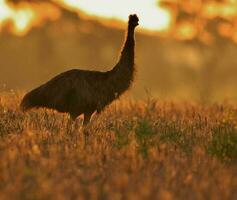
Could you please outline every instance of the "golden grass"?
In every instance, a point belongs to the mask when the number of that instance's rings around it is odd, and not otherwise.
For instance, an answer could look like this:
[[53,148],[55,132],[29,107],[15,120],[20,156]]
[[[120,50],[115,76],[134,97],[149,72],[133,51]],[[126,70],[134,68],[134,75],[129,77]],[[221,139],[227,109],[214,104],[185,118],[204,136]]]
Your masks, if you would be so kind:
[[78,119],[79,129],[69,124],[67,115],[45,110],[36,110],[23,114],[18,107],[22,95],[14,93],[1,93],[0,99],[0,199],[139,199],[222,199],[237,199],[237,123],[237,106],[228,104],[204,106],[190,103],[181,104],[169,102],[158,102],[150,100],[146,102],[135,102],[122,100],[113,104],[100,115],[93,118],[92,123],[85,129],[79,127],[82,120]]

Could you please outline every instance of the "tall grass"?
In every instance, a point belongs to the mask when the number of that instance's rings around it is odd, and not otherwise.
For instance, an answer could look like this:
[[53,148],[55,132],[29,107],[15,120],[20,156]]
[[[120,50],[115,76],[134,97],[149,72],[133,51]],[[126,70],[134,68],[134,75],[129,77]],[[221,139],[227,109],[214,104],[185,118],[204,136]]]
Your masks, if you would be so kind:
[[23,114],[18,107],[22,94],[12,93],[1,93],[0,99],[0,199],[148,199],[237,199],[237,169],[236,165],[237,157],[237,106],[225,103],[207,106],[191,103],[180,103],[149,101],[145,102],[135,102],[127,100],[122,100],[113,104],[99,116],[94,116],[90,125],[85,128],[81,128],[81,118],[77,122],[77,126],[70,124],[68,115],[42,109],[31,111]]

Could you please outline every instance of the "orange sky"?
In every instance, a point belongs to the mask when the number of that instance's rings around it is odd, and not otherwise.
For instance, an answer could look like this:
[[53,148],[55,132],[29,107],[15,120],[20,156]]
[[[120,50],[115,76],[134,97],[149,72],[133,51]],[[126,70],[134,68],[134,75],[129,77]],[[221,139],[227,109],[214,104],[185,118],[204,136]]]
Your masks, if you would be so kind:
[[115,19],[125,21],[127,21],[129,14],[134,13],[138,14],[140,18],[140,26],[145,29],[156,31],[161,31],[169,28],[171,21],[171,13],[166,9],[160,7],[158,0],[122,0],[117,1],[109,0],[79,0],[81,1],[75,0],[54,0],[61,2],[70,9],[74,10],[81,10],[92,16],[101,17],[109,19]]
[[[171,31],[171,35],[178,39],[191,39],[197,37],[201,37],[201,40],[208,42],[212,39],[205,30],[205,20],[212,20],[215,18],[220,17],[226,20],[228,22],[218,25],[217,29],[223,37],[227,37],[237,42],[237,28],[235,28],[237,23],[237,0],[226,0],[222,2],[211,0],[204,4],[199,0],[186,1],[178,0],[166,0],[167,5],[176,5],[171,8],[160,6],[164,4],[164,0],[92,0],[52,0],[60,6],[58,7],[51,5],[53,4],[42,2],[28,4],[27,2],[19,3],[17,5],[11,4],[6,0],[0,0],[0,31],[5,29],[19,36],[26,35],[33,27],[42,26],[47,20],[57,20],[60,16],[60,7],[64,7],[65,9],[80,13],[82,12],[89,17],[94,18],[96,17],[103,21],[116,20],[126,22],[129,14],[136,13],[140,16],[140,25],[141,29],[156,32],[163,32],[167,33]],[[198,13],[198,18],[194,20],[181,21],[179,24],[174,26],[177,12],[180,9],[188,13]]]
[[[53,0],[61,6],[69,10],[72,10],[78,12],[82,12],[89,16],[95,17],[99,17],[105,19],[114,19],[122,21],[127,21],[129,14],[133,13],[137,13],[140,18],[140,26],[144,29],[155,31],[160,31],[168,29],[170,27],[171,19],[171,14],[167,9],[161,8],[156,0],[129,0],[131,1],[123,0],[118,1],[108,0],[64,0]],[[17,6],[9,3],[5,0],[0,0],[0,29],[7,24],[11,24],[10,28],[12,32],[18,35],[23,35],[27,33],[32,27],[37,26],[42,24],[44,20],[55,20],[60,16],[59,9],[53,6],[48,3],[40,3],[36,4],[22,3],[17,4]]]

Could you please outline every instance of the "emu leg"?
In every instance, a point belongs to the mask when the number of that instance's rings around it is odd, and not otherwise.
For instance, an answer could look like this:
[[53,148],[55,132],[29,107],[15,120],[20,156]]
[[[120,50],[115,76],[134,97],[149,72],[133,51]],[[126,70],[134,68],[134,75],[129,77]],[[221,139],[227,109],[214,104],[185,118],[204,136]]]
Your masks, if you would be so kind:
[[91,117],[93,113],[94,112],[87,112],[89,113],[84,113],[84,117],[83,126],[86,126],[90,121]]
[[89,113],[84,113],[84,119],[83,124],[84,130],[83,128],[84,140],[84,147],[85,149],[88,143],[89,135],[89,129],[88,131],[87,126],[90,121],[91,117],[93,113],[94,112],[87,112]]

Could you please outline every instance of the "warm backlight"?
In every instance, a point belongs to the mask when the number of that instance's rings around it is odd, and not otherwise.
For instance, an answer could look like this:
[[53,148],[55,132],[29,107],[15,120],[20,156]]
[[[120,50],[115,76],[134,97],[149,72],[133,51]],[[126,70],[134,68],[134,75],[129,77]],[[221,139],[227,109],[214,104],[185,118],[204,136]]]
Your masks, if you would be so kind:
[[190,40],[194,38],[199,38],[207,43],[211,40],[211,33],[207,32],[208,28],[207,27],[209,21],[218,19],[219,21],[216,28],[223,37],[228,37],[237,42],[237,30],[236,26],[237,20],[237,0],[231,0],[220,1],[214,0],[206,1],[194,0],[190,1],[174,0],[59,0],[43,1],[23,1],[20,3],[15,4],[8,0],[0,0],[0,31],[7,30],[18,35],[23,35],[33,28],[41,25],[48,20],[55,20],[59,18],[62,9],[75,12],[79,15],[85,15],[103,22],[114,22],[114,20],[127,22],[129,14],[133,14],[136,13],[140,19],[139,23],[142,30],[146,30],[162,32],[166,35],[174,37],[181,40]]
[[98,1],[92,0],[57,0],[65,6],[70,9],[74,10],[81,10],[88,14],[88,15],[110,19],[116,19],[118,20],[127,21],[129,14],[134,13],[138,14],[140,18],[140,26],[145,29],[157,31],[161,31],[166,30],[170,27],[171,21],[171,13],[165,9],[160,7],[157,0],[118,0],[120,1],[114,0],[96,0]]
[[33,27],[41,25],[45,20],[45,19],[49,19],[52,20],[57,19],[60,15],[60,10],[50,4],[45,3],[43,4],[37,4],[21,3],[16,6],[16,5],[8,3],[6,0],[0,0],[0,30],[4,28],[2,27],[7,27],[9,30],[15,34],[19,35],[23,35],[25,34]]
[[59,5],[59,8],[48,3],[41,2],[33,3],[28,3],[26,2],[17,4],[17,5],[9,3],[7,0],[0,0],[0,29],[7,27],[12,32],[18,35],[23,35],[27,33],[31,28],[42,24],[43,21],[47,19],[53,20],[58,18],[60,14],[59,9],[61,7],[68,10],[80,13],[82,12],[88,16],[97,17],[105,19],[114,19],[126,22],[129,14],[135,13],[139,15],[140,19],[140,27],[148,30],[157,31],[161,31],[166,30],[170,27],[171,19],[171,14],[168,10],[161,8],[156,0],[119,0],[121,1],[113,0],[97,0],[99,1],[91,0],[52,0]]

